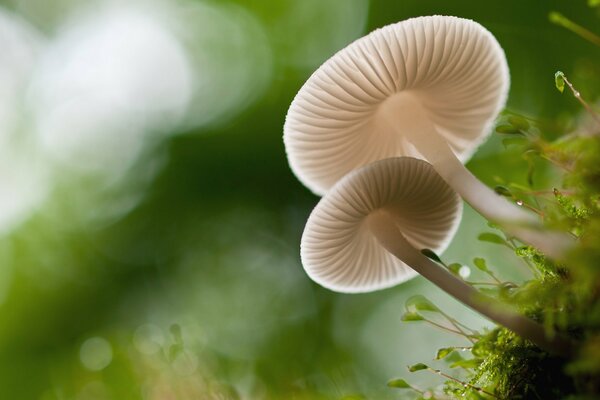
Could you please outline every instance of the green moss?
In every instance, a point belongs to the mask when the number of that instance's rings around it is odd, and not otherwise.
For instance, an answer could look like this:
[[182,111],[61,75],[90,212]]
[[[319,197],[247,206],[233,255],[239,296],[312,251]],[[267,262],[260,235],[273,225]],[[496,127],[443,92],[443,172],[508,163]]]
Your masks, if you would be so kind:
[[[470,351],[472,356],[465,365],[455,363],[449,367],[463,367],[460,374],[454,374],[444,385],[443,394],[430,388],[431,398],[441,398],[445,395],[453,398],[472,399],[589,399],[600,398],[600,136],[584,136],[570,135],[549,143],[538,134],[529,136],[522,146],[526,149],[536,148],[536,157],[550,162],[561,170],[563,181],[562,189],[551,188],[536,191],[510,184],[509,197],[526,198],[540,207],[548,229],[562,229],[577,238],[576,245],[560,265],[552,262],[536,249],[529,246],[515,244],[515,238],[502,239],[499,235],[486,233],[479,238],[508,246],[530,266],[536,277],[518,286],[499,284],[489,292],[514,305],[523,313],[543,323],[548,335],[562,334],[575,341],[577,350],[571,357],[563,358],[549,354],[505,328],[500,328],[468,336],[475,342]],[[478,268],[488,270],[483,259],[476,259]],[[445,376],[443,372],[429,368],[430,371]],[[451,351],[441,351],[446,357]]]

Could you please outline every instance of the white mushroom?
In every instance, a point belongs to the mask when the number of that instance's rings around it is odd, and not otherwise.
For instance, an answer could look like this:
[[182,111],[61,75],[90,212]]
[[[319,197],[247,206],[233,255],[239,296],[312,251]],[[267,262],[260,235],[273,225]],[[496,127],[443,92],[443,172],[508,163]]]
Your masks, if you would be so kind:
[[541,233],[535,217],[492,191],[469,172],[463,164],[488,134],[492,121],[505,104],[509,83],[508,69],[503,51],[491,33],[473,21],[454,17],[432,16],[409,19],[377,30],[351,44],[324,63],[303,86],[291,104],[284,127],[284,141],[291,168],[301,181],[316,194],[322,195],[345,174],[372,161],[397,156],[412,156],[428,160],[449,185],[486,218],[503,224],[510,233],[539,248],[550,256],[560,256],[571,241],[561,234]]
[[412,158],[404,157],[385,159],[353,171],[336,185],[322,200],[309,218],[302,238],[301,253],[303,264],[309,276],[324,287],[341,292],[366,292],[394,286],[415,276],[415,271],[401,260],[384,251],[368,227],[370,214],[386,214],[402,225],[403,235],[412,247],[430,249],[438,253],[444,251],[455,233],[462,215],[462,205],[459,197],[435,172],[427,162]]
[[482,294],[423,255],[419,250],[425,246],[441,251],[455,232],[461,210],[459,198],[427,162],[409,157],[383,159],[355,170],[338,182],[321,200],[310,215],[303,234],[301,248],[302,264],[310,277],[323,286],[341,292],[365,292],[389,287],[411,278],[417,272],[449,294],[492,320],[501,324],[550,351],[563,354],[570,352],[570,343],[561,337],[547,338],[541,325],[509,309],[499,307],[496,301]]

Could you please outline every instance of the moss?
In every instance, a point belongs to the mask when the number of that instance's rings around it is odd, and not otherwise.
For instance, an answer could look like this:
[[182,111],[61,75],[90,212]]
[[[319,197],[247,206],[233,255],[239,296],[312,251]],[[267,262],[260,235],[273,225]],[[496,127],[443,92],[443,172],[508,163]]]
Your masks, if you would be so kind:
[[[524,150],[535,148],[537,157],[551,162],[562,170],[563,184],[561,189],[552,188],[534,191],[513,184],[508,195],[514,198],[526,198],[540,206],[548,229],[562,229],[577,238],[576,245],[569,253],[562,264],[553,263],[535,248],[515,243],[515,239],[508,237],[506,241],[494,233],[494,242],[513,248],[516,256],[522,258],[532,269],[537,277],[518,286],[499,283],[496,289],[487,291],[518,307],[521,312],[543,323],[548,335],[560,334],[569,337],[576,342],[577,351],[569,359],[553,356],[504,328],[468,335],[475,343],[470,350],[472,357],[468,366],[445,383],[442,394],[430,388],[431,398],[443,398],[444,394],[453,398],[474,399],[496,398],[503,399],[589,399],[600,398],[600,136],[584,137],[572,135],[547,143],[540,134],[531,134],[523,144]],[[439,370],[427,369],[445,376]]]

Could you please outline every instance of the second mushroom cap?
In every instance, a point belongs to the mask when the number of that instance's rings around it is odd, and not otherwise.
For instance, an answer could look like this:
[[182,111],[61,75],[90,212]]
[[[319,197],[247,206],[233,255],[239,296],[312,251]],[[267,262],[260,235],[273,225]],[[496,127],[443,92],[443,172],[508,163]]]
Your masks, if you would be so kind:
[[369,218],[376,214],[385,216],[403,235],[410,244],[417,249],[429,248],[437,252],[443,251],[453,237],[462,216],[462,203],[456,193],[450,188],[427,162],[409,157],[399,157],[377,161],[352,172],[339,181],[321,200],[311,214],[304,230],[301,245],[302,263],[308,275],[315,281],[325,287],[340,292],[366,292],[390,287],[414,277],[417,272],[387,251],[369,230]]

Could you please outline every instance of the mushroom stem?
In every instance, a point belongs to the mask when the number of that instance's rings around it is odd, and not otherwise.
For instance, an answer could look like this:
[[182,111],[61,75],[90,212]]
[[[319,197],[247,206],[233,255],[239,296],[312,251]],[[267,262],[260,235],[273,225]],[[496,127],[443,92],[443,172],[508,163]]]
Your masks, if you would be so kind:
[[459,195],[485,218],[502,226],[506,232],[535,247],[551,258],[561,258],[574,244],[574,239],[566,233],[545,230],[534,214],[530,213],[496,193],[473,175],[457,158],[445,141],[439,140],[436,146],[435,153],[426,156],[440,175]]
[[543,349],[554,354],[565,356],[572,354],[573,346],[571,341],[558,335],[548,338],[542,325],[504,306],[500,306],[496,300],[481,293],[432,261],[412,246],[392,221],[393,217],[385,211],[380,210],[371,214],[368,221],[369,228],[382,246],[397,258],[444,291],[471,308],[495,322],[502,325],[523,337],[531,341]]
[[[574,245],[574,240],[570,235],[560,232],[550,232],[545,230],[535,215],[510,202],[507,198],[499,195],[476,178],[462,163],[457,157],[445,138],[439,133],[430,116],[415,95],[404,94],[380,109],[379,114],[383,128],[395,131],[395,137],[403,137],[410,142],[426,161],[432,164],[437,173],[468,203],[483,216],[487,219],[502,226],[506,232],[535,247],[548,256],[555,259],[560,258]],[[404,116],[404,124],[399,127],[395,121],[400,112]]]

